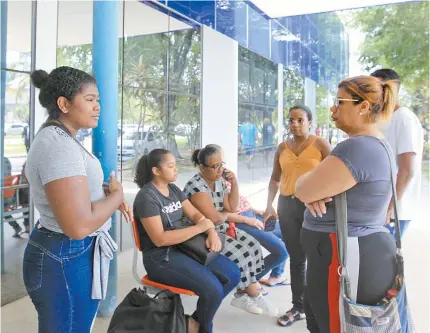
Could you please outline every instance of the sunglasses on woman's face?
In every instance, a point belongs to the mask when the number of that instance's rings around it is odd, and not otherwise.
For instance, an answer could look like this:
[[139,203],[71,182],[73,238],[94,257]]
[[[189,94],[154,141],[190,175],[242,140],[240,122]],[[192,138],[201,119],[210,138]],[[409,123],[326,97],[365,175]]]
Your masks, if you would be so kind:
[[342,101],[346,101],[359,102],[359,100],[355,99],[350,99],[335,97],[333,101],[333,103],[336,108],[337,109],[341,103]]

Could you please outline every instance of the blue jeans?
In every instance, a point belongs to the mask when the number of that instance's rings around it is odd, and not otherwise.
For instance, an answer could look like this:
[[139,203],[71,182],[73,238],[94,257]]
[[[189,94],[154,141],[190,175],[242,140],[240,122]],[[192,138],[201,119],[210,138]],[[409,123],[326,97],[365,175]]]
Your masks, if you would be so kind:
[[[400,224],[400,235],[402,239],[403,237],[403,236],[411,221],[412,220],[399,220]],[[393,235],[394,239],[396,234],[396,230],[394,224],[394,223],[389,223],[391,224],[386,225],[386,227],[390,232]]]
[[[271,277],[277,278],[281,276],[284,270],[285,263],[288,258],[288,253],[284,243],[282,240],[279,224],[277,222],[278,233],[272,232],[266,232],[255,227],[253,227],[243,223],[236,223],[236,227],[246,232],[252,236],[265,248],[271,253],[263,259],[265,267],[264,271],[257,275],[257,280],[261,279],[265,275],[272,270]],[[261,220],[262,222],[262,217],[257,216],[250,210],[242,213],[240,215]]]
[[38,314],[38,333],[55,333],[62,332],[79,333],[90,332],[100,301],[91,299],[92,281],[92,270],[94,243],[94,237],[88,237],[82,240],[73,240],[63,234],[50,231],[44,228],[35,228],[32,232],[27,246],[24,253],[23,264],[23,277],[25,286]]
[[212,333],[213,329],[213,319],[222,301],[236,286],[240,280],[240,271],[236,264],[225,256],[220,255],[213,259],[208,266],[202,265],[177,249],[171,247],[169,254],[169,261],[165,261],[165,253],[161,251],[156,251],[143,257],[143,263],[148,274],[151,279],[158,282],[176,287],[190,290],[196,293],[199,297],[196,310],[192,316],[200,325],[199,333]]

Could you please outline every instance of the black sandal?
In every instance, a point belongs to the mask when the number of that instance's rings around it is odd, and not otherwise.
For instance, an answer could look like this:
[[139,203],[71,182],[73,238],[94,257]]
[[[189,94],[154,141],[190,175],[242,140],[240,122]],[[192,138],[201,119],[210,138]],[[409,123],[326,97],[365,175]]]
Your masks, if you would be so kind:
[[286,312],[286,314],[278,318],[277,322],[279,326],[286,327],[290,326],[295,322],[306,318],[305,313],[293,307],[293,308]]

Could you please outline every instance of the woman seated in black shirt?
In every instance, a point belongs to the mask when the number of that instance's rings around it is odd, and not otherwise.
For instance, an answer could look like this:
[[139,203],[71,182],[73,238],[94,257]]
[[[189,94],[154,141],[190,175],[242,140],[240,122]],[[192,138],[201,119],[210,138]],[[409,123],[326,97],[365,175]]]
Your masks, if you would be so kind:
[[[220,252],[222,244],[212,222],[204,217],[190,202],[182,191],[174,183],[177,178],[178,171],[175,158],[169,151],[162,149],[155,149],[140,159],[136,172],[135,181],[141,189],[135,198],[133,210],[138,229],[145,269],[152,280],[175,287],[187,289],[196,293],[199,297],[196,310],[189,320],[188,325],[188,333],[212,333],[213,329],[212,321],[222,301],[239,282],[240,278],[240,272],[237,265],[223,255],[214,255],[206,265],[202,265],[173,246],[204,232],[208,235],[206,245],[211,252]],[[184,219],[192,222],[188,228],[175,229],[176,224],[183,226]]]

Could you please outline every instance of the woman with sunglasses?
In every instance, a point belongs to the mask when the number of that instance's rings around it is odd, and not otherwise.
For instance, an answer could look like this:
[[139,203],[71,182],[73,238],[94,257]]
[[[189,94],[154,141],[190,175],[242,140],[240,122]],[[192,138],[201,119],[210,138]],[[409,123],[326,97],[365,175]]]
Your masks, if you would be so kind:
[[278,319],[278,325],[283,326],[290,326],[296,321],[306,318],[303,305],[305,280],[306,260],[300,241],[300,234],[302,227],[305,205],[296,197],[295,190],[296,181],[299,177],[315,168],[330,153],[330,146],[328,142],[320,137],[310,134],[310,129],[312,122],[312,113],[309,108],[303,105],[297,105],[290,108],[288,116],[289,128],[292,138],[280,144],[275,154],[273,170],[269,186],[269,190],[266,210],[264,214],[264,220],[273,215],[277,215],[273,205],[274,198],[280,189],[280,195],[278,201],[278,213],[280,226],[285,244],[290,257],[290,267],[292,298],[293,307]]
[[335,215],[332,197],[346,191],[348,200],[348,269],[352,301],[360,304],[375,305],[382,300],[393,284],[396,272],[396,247],[393,238],[384,226],[387,210],[392,196],[390,168],[391,149],[386,150],[388,144],[377,127],[379,122],[390,118],[396,101],[396,89],[393,82],[382,82],[377,78],[369,76],[360,76],[344,80],[339,85],[336,99],[331,109],[333,119],[337,127],[350,137],[336,146],[327,158],[311,171],[298,179],[296,185],[296,196],[307,205],[301,236],[301,241],[307,260],[306,287],[305,296],[307,327],[311,333],[340,333],[339,302],[339,281]]
[[[193,154],[192,160],[195,165],[199,167],[199,172],[189,180],[185,186],[184,191],[191,202],[202,214],[213,222],[218,232],[226,234],[228,226],[229,214],[235,214],[239,204],[239,191],[236,176],[224,167],[222,148],[217,145],[211,144],[200,150],[196,150]],[[257,281],[257,277],[264,269],[264,260],[261,246],[258,241],[242,230],[236,230],[236,239],[226,236],[221,253],[236,263],[241,272],[241,281],[231,303],[234,306],[254,314],[262,314],[270,316],[277,316],[279,310],[263,298],[260,291],[261,287]],[[230,192],[222,178],[223,177],[231,183],[231,190]]]

